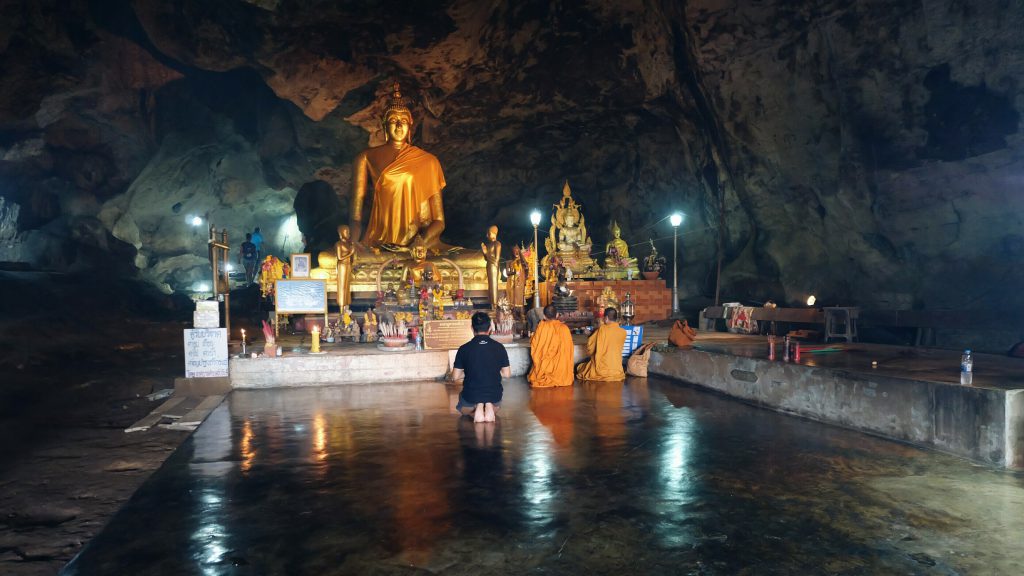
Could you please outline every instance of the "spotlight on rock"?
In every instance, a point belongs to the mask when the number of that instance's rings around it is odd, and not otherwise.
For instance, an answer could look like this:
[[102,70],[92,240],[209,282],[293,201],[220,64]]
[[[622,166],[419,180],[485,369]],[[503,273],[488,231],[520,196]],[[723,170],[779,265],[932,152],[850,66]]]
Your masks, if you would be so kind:
[[190,221],[191,225],[198,227],[198,226],[202,225],[203,221],[201,217],[197,216],[193,216]]
[[806,301],[807,306],[814,306],[814,305],[816,301],[816,296],[814,295],[809,295]]

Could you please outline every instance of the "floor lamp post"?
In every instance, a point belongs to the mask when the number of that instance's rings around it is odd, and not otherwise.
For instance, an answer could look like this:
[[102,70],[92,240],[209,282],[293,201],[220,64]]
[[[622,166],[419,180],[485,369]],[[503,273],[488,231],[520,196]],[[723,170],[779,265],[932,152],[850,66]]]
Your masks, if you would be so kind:
[[673,275],[672,298],[672,316],[676,318],[679,314],[678,281],[678,260],[677,256],[678,228],[683,219],[683,213],[677,212],[670,215],[670,222],[673,228]]
[[530,214],[530,218],[534,231],[534,261],[534,308],[540,308],[539,285],[539,256],[538,229],[541,219],[541,213],[535,210]]

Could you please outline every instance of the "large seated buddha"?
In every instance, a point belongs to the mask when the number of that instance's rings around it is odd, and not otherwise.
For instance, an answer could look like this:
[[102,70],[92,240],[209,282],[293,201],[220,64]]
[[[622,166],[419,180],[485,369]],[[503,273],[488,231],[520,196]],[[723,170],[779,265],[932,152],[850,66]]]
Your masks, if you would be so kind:
[[[413,118],[410,109],[406,106],[396,83],[382,120],[386,143],[361,151],[353,161],[352,190],[349,225],[364,248],[376,251],[407,252],[417,238],[433,255],[449,248],[439,241],[445,226],[442,191],[446,184],[440,163],[434,155],[412,144]],[[363,231],[364,206],[368,181],[372,182],[373,194],[368,223]]]
[[[374,291],[379,285],[399,281],[402,269],[414,264],[413,246],[426,247],[429,259],[440,267],[441,283],[456,285],[460,271],[464,288],[471,290],[487,290],[486,264],[482,254],[443,243],[440,237],[445,228],[442,192],[446,184],[441,165],[436,156],[412,144],[413,116],[395,83],[381,119],[385,140],[384,144],[367,148],[358,154],[353,161],[349,226],[359,257],[353,271],[352,290],[361,292]],[[333,270],[330,254],[320,253],[318,275],[330,278]]]

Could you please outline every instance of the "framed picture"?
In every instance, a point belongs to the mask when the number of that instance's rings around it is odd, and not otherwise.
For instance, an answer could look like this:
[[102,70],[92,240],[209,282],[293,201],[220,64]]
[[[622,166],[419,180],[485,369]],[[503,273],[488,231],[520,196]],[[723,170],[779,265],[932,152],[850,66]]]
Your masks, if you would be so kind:
[[291,265],[291,278],[308,278],[310,274],[311,253],[302,253],[300,254],[292,254],[290,263]]

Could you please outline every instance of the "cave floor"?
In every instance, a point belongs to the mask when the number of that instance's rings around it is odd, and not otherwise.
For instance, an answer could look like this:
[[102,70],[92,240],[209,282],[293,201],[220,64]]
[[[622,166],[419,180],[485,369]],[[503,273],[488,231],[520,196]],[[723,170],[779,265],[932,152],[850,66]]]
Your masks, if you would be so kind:
[[524,379],[507,380],[504,405],[496,424],[475,424],[450,412],[457,389],[438,382],[234,392],[143,486],[67,569],[65,574],[679,574],[1007,574],[1024,572],[1024,553],[1017,539],[1024,529],[1024,475],[972,465],[964,460],[757,408],[665,380],[654,378],[531,391]]

